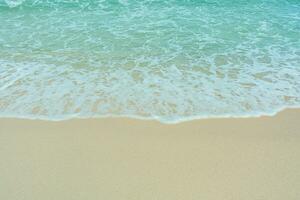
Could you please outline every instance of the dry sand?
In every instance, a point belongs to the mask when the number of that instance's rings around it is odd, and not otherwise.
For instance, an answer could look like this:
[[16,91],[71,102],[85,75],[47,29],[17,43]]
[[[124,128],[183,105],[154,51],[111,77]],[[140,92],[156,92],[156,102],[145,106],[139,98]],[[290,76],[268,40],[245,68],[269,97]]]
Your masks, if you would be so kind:
[[77,119],[60,122],[53,122],[11,119],[0,119],[0,200],[7,200],[178,200],[300,200],[300,109],[284,111],[274,117],[267,117],[244,119],[220,119],[198,120],[172,125],[166,125],[153,121],[147,121],[128,119]]

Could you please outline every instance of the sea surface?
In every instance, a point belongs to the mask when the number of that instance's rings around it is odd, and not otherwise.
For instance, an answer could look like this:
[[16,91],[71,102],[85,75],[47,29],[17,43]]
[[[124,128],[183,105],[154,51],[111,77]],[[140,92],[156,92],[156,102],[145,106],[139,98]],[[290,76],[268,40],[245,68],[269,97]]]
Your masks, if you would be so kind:
[[82,118],[116,116],[124,116],[147,119],[154,119],[168,123],[200,118],[237,117],[245,117],[265,115],[272,115],[285,107],[300,107],[300,0],[294,0],[0,0],[0,117],[10,117],[61,120],[77,117]]

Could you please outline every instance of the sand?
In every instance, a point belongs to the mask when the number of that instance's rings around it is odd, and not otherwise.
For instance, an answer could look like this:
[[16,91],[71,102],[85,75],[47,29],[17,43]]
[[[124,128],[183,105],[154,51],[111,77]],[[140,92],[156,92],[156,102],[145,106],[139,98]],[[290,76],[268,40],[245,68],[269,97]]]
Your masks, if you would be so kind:
[[102,119],[77,119],[60,122],[8,119],[0,119],[0,200],[138,200],[270,200],[300,200],[300,109],[293,109],[284,111],[273,117],[266,117],[242,119],[220,119],[198,120],[172,125],[162,124],[158,122],[129,119],[110,118]]

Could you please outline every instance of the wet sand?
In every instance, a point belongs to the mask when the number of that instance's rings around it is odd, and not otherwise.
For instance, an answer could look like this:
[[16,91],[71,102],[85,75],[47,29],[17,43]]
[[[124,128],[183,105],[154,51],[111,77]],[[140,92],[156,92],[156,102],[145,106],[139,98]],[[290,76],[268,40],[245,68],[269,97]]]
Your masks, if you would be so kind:
[[282,112],[274,117],[266,117],[242,119],[220,119],[198,120],[171,125],[162,124],[155,121],[146,121],[122,118],[90,119],[77,119],[59,122],[15,119],[0,119],[0,200],[11,200],[128,200],[238,200],[295,200],[300,199],[300,109],[291,109]]

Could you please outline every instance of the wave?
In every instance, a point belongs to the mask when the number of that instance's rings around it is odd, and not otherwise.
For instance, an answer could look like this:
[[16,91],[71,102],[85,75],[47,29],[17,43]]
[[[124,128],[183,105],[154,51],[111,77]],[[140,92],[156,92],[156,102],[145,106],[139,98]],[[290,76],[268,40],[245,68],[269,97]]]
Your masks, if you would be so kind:
[[[13,9],[0,7],[0,116],[17,116],[48,119],[61,119],[77,117],[126,116],[148,119],[155,119],[165,122],[175,122],[189,119],[202,118],[257,116],[273,114],[283,107],[291,107],[300,105],[300,50],[299,3],[282,0],[270,5],[271,0],[242,1],[237,6],[230,1],[215,0],[211,1],[121,1],[64,1],[60,0],[38,1],[27,0]],[[39,9],[27,9],[31,5],[40,6]],[[43,9],[49,5],[58,6],[53,9]],[[76,9],[78,5],[89,10]],[[11,5],[17,5],[15,0]]]
[[102,8],[104,9],[109,7],[120,6],[133,6],[133,7],[137,6],[162,5],[173,6],[171,5],[188,6],[192,6],[196,7],[201,6],[220,7],[229,6],[231,7],[248,6],[255,4],[259,6],[267,4],[271,4],[280,6],[288,4],[289,5],[299,6],[297,1],[285,0],[222,0],[224,1],[218,0],[168,0],[164,1],[158,0],[0,0],[0,7],[6,5],[11,8],[14,8],[23,5],[30,7],[37,7],[41,6],[44,7],[74,7],[90,9],[97,8]]

